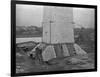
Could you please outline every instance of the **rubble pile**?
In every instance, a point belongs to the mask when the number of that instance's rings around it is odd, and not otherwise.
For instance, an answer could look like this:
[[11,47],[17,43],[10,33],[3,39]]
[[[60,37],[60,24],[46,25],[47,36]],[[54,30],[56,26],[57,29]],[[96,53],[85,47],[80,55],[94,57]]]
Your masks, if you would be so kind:
[[[55,57],[47,61],[42,60],[44,59],[38,60],[40,59],[35,57],[37,53],[36,50],[33,49],[37,46],[41,46],[40,47],[42,46],[38,44],[40,43],[31,44],[35,42],[29,42],[31,43],[27,42],[29,43],[18,44],[16,48],[16,73],[20,73],[31,72],[37,72],[41,71],[39,72],[48,71],[54,71],[65,70],[69,70],[76,69],[74,70],[81,69],[89,69],[94,68],[94,64],[93,60],[89,54],[77,54],[73,56],[68,56],[61,58],[57,58]],[[30,56],[30,52],[34,52],[34,54],[35,56],[30,57],[32,56]],[[41,48],[45,47],[45,44],[41,44],[44,46]],[[25,51],[28,50],[27,52]],[[39,54],[38,56],[40,56]],[[49,53],[49,50],[48,51]]]

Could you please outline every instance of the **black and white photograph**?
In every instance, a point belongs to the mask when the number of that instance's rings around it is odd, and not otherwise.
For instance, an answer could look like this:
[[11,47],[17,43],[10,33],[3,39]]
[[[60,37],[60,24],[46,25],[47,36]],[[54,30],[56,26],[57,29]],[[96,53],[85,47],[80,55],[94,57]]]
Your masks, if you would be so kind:
[[96,64],[95,66],[96,52],[97,52],[95,46],[96,46],[95,41],[96,43],[96,35],[95,31],[96,25],[95,16],[95,8],[76,7],[64,6],[58,6],[40,5],[36,5],[20,4],[16,4],[15,7],[16,8],[15,12],[16,14],[15,19],[16,21],[15,26],[16,30],[15,33],[16,45],[15,50],[17,51],[12,51],[16,53],[15,57],[16,70],[16,74],[26,73],[30,73],[45,72],[65,71],[78,70],[82,70],[95,69]]

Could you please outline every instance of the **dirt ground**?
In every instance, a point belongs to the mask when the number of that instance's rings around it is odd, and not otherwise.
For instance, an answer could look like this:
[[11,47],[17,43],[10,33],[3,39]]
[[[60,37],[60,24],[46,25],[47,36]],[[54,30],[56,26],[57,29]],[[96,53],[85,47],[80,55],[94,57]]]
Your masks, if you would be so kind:
[[[16,52],[16,73],[26,73],[30,72],[28,73],[32,72],[36,72],[51,71],[55,71],[68,70],[72,70],[87,69],[93,69],[94,67],[94,50],[91,50],[91,54],[89,51],[87,55],[78,55],[67,57],[57,59],[57,58],[51,60],[47,62],[44,62],[40,64],[41,63],[36,63],[36,61],[30,57],[29,56],[28,57],[26,53],[22,51],[18,52]],[[83,48],[85,48],[84,46]]]

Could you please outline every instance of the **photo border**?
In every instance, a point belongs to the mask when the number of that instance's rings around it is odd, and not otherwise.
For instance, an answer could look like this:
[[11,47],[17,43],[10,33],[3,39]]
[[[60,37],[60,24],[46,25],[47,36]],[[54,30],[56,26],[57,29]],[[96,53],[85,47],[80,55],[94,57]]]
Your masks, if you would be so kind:
[[[97,71],[97,5],[90,5],[76,4],[71,4],[67,3],[69,4],[65,3],[67,4],[63,3],[58,3],[44,2],[30,1],[18,1],[12,0],[11,3],[11,76],[24,76],[37,75],[41,75],[56,74],[60,74],[64,73],[62,74],[69,73],[73,73],[88,72]],[[95,18],[95,68],[93,69],[87,69],[75,70],[57,71],[43,72],[35,72],[31,73],[33,72],[27,73],[22,73],[16,74],[16,51],[15,53],[16,49],[16,4],[20,4],[31,5],[37,5],[50,6],[54,6],[67,7],[71,7],[86,8],[90,8],[95,9],[95,16],[94,14]]]

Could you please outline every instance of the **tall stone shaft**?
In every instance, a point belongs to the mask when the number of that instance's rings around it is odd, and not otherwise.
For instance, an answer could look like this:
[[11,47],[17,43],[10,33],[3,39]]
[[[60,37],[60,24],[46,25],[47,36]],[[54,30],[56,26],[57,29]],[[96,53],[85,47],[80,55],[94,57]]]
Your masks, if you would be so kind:
[[42,41],[46,43],[52,44],[65,43],[74,43],[74,35],[73,31],[75,29],[73,29],[74,27],[72,23],[73,21],[73,9],[70,7],[60,7],[50,6],[46,6],[45,8],[44,6],[44,11],[43,15],[44,13],[43,18],[43,36]]

